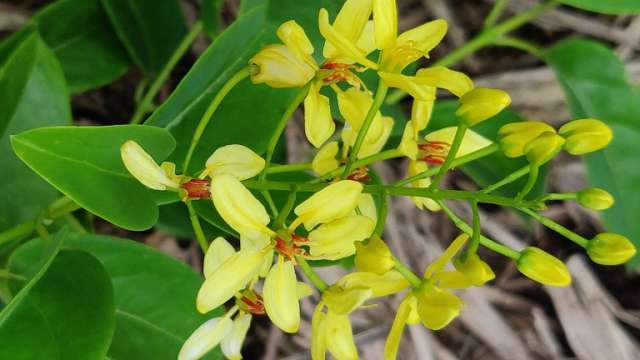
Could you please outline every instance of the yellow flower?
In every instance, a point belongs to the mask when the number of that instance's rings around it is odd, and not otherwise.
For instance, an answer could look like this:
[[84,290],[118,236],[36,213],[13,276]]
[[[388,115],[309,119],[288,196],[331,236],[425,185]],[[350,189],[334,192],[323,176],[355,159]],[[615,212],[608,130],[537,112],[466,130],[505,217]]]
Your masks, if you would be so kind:
[[439,330],[443,328],[458,316],[464,304],[459,298],[449,291],[442,290],[437,287],[428,287],[423,290],[419,291],[417,295],[418,304],[417,311],[424,326],[432,330]]
[[240,312],[233,321],[233,326],[231,330],[222,340],[220,347],[225,357],[230,360],[238,360],[242,359],[241,353],[241,349],[245,339],[251,323],[252,315],[244,312]]
[[435,103],[436,91],[436,87],[431,87],[430,90],[432,93],[434,100],[428,101],[423,101],[416,99],[413,100],[411,114],[411,121],[414,132],[414,137],[416,140],[419,136],[419,132],[427,127],[432,115],[433,107]]
[[225,316],[223,317],[210,319],[193,332],[183,345],[178,355],[178,360],[196,360],[201,358],[214,348],[228,335],[232,332],[233,326],[232,320],[229,317]]
[[498,140],[501,146],[503,153],[508,157],[514,158],[524,155],[526,145],[545,132],[555,132],[554,128],[544,122],[538,121],[523,121],[521,122],[515,122],[507,124],[501,127],[498,132]]
[[[367,54],[373,50],[374,46],[373,41],[365,38],[370,36],[373,40],[373,34],[367,31],[368,26],[373,26],[373,23],[368,20],[372,10],[372,5],[371,0],[346,0],[343,5],[331,27],[333,31],[327,29],[329,34],[337,33],[349,42],[355,44],[357,49],[360,49],[363,53]],[[323,53],[324,57],[338,62],[347,64],[355,62],[357,59],[351,59],[345,54],[333,45],[330,41],[326,41],[324,46]]]
[[[464,136],[459,149],[454,158],[458,158],[479,150],[492,144],[490,143],[492,142],[476,132],[472,130],[467,130]],[[455,136],[458,127],[447,127],[429,133],[425,136],[425,140],[430,143],[440,143],[451,144]]]
[[343,180],[334,183],[326,187],[314,194],[295,208],[294,212],[299,218],[291,225],[294,227],[301,222],[309,231],[319,224],[328,222],[338,219],[347,215],[357,206],[363,187],[361,183],[349,180]]
[[454,261],[454,265],[457,270],[464,275],[466,279],[470,280],[474,286],[481,286],[495,278],[495,274],[489,265],[481,259],[477,254],[473,253],[474,254],[467,254],[466,258],[463,262],[460,258]]
[[330,312],[339,315],[346,315],[358,308],[366,301],[371,298],[373,294],[372,289],[365,285],[362,285],[350,287],[342,287],[338,285],[332,285],[323,292],[322,300],[327,306]]
[[212,274],[224,263],[236,253],[235,249],[222,237],[217,237],[209,246],[204,258],[203,267],[203,273],[205,278],[209,277]]
[[335,130],[335,125],[331,113],[329,99],[325,96],[320,94],[320,89],[322,85],[319,81],[312,84],[304,101],[305,131],[306,136],[313,146],[318,148],[324,144],[333,134]]
[[576,155],[581,155],[599,150],[607,146],[611,141],[613,137],[612,131],[606,124],[599,120],[593,119],[581,119],[572,121],[563,125],[559,130],[560,135],[566,139],[564,149],[571,154]]
[[376,48],[380,50],[387,49],[395,45],[397,34],[398,21],[397,16],[396,0],[373,0],[373,16]]
[[565,141],[562,137],[553,132],[544,132],[526,145],[524,151],[528,161],[533,166],[540,166],[547,162],[557,155]]
[[461,97],[474,88],[473,82],[468,76],[461,72],[451,70],[445,67],[437,66],[418,70],[415,76],[410,76],[382,71],[378,73],[387,86],[398,88],[408,93],[416,99],[423,101],[433,101],[434,97],[432,87],[445,89],[457,96]]
[[405,278],[396,271],[392,270],[382,274],[378,274],[370,272],[356,272],[350,273],[337,280],[336,285],[345,288],[352,288],[360,286],[364,284],[373,291],[371,297],[382,297],[397,293],[409,287],[409,284]]
[[400,304],[385,343],[384,352],[384,360],[394,360],[397,358],[397,354],[403,332],[411,311],[410,301],[415,301],[415,297],[411,294],[406,296]]
[[298,331],[300,320],[300,314],[297,289],[298,287],[293,263],[289,260],[285,261],[281,256],[278,261],[271,269],[265,280],[263,288],[263,294],[265,309],[271,321],[282,330],[289,333],[294,333]]
[[323,175],[336,169],[340,166],[340,162],[336,158],[339,151],[339,146],[337,142],[333,141],[322,146],[319,150],[314,158],[313,157],[311,168],[312,166],[313,171],[320,175]]
[[446,20],[438,19],[431,21],[409,30],[399,35],[392,47],[385,49],[382,56],[382,68],[388,71],[400,73],[408,65],[423,57],[428,58],[429,52],[441,42],[447,31],[448,26]]
[[240,234],[249,238],[254,238],[258,237],[262,234],[274,234],[266,225],[271,221],[264,207],[242,183],[235,177],[227,174],[223,174],[212,179],[211,192],[211,197],[216,209],[225,222]]
[[310,251],[311,258],[334,260],[340,259],[354,254],[356,250],[354,242],[363,240],[371,236],[376,223],[366,216],[358,215],[353,215],[340,218],[323,224],[319,226],[310,233],[308,237],[308,244]]
[[200,175],[201,179],[205,176],[214,177],[223,174],[229,174],[241,180],[246,180],[259,174],[264,169],[265,161],[253,151],[245,146],[236,144],[223,146],[215,150],[213,154],[206,160],[205,171]]
[[621,235],[613,233],[600,233],[590,241],[587,246],[587,252],[592,261],[602,265],[616,265],[623,264],[635,255],[636,249],[629,239]]
[[376,205],[372,195],[367,193],[364,193],[360,195],[357,206],[353,213],[355,215],[362,215],[367,217],[373,221],[374,223],[377,222],[377,217],[378,215]]
[[597,210],[605,210],[609,208],[613,205],[615,201],[612,195],[606,191],[602,189],[598,188],[587,188],[582,190],[577,193],[577,200],[579,204],[586,208]]
[[[319,16],[319,30],[321,34],[330,45],[329,50],[324,55],[333,55],[341,59],[346,58],[350,62],[357,62],[371,69],[377,69],[377,64],[367,58],[367,53],[372,49],[363,49],[359,47],[354,35],[359,39],[366,26],[366,22],[359,21],[364,17],[367,10],[367,4],[363,1],[352,1],[345,2],[345,5],[349,4],[350,7],[348,12],[340,12],[339,17],[336,21],[339,28],[332,26],[329,22],[329,12],[325,9],[320,9]],[[349,20],[346,16],[355,15],[354,21],[351,25],[347,23]],[[360,42],[361,45],[367,42]],[[367,19],[370,15],[366,14]],[[353,7],[353,12],[350,8]]]
[[358,359],[358,355],[353,336],[351,325],[347,315],[339,315],[332,312],[328,311],[324,317],[322,327],[323,329],[326,346],[329,351],[336,359],[345,360],[354,360]]
[[255,55],[249,62],[252,66],[251,79],[253,83],[265,83],[273,88],[301,87],[305,85],[314,78],[317,70],[317,65],[311,56],[313,52],[313,47],[303,30],[296,22],[292,20],[281,25],[276,33],[285,45],[268,45]]
[[366,244],[363,242],[355,243],[356,252],[355,265],[358,270],[364,272],[371,272],[381,275],[387,272],[393,268],[395,264],[393,257],[388,247],[380,237],[374,235]]
[[147,187],[156,190],[165,190],[168,188],[176,189],[180,187],[179,182],[171,178],[171,174],[159,166],[154,160],[139,144],[132,140],[128,140],[120,147],[122,161],[131,175]]
[[521,251],[516,263],[519,271],[526,276],[533,280],[541,283],[547,285],[559,287],[565,287],[571,284],[571,276],[565,264],[557,258],[538,248],[534,247],[529,247]]
[[483,88],[476,88],[463,95],[460,99],[460,104],[455,114],[469,127],[473,126],[498,114],[511,103],[511,98],[505,91],[497,89]]
[[[366,135],[363,143],[358,153],[357,157],[358,159],[373,155],[381,151],[391,134],[393,128],[394,120],[390,117],[383,116],[378,118],[374,118],[372,126],[374,128],[378,127],[383,130],[377,138],[371,130],[369,130]],[[358,132],[353,128],[349,126],[343,128],[341,135],[344,145],[343,151],[347,150],[354,145],[357,138]]]
[[400,143],[397,149],[403,155],[410,159],[415,160],[418,154],[418,150],[417,137],[413,120],[409,120],[405,126]]

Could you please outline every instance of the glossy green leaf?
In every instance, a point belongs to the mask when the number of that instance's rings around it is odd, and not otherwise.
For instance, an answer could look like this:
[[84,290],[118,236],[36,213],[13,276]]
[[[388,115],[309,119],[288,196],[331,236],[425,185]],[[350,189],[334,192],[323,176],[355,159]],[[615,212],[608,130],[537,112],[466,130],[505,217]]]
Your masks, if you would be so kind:
[[86,127],[60,127],[36,129],[13,136],[11,140],[14,151],[27,165],[59,190],[89,211],[119,226],[132,230],[144,230],[154,225],[158,217],[158,211],[153,191],[146,188],[129,175],[121,161],[120,147],[126,140],[135,140],[158,162],[169,156],[175,145],[174,140],[166,130],[153,127],[137,125],[123,125],[121,126]]
[[267,0],[240,0],[240,2],[239,15],[243,15],[257,7],[265,4],[269,1]]
[[0,132],[0,166],[3,174],[0,178],[0,232],[19,223],[33,219],[41,212],[57,197],[57,191],[29,169],[11,150],[9,136],[20,132],[39,127],[70,124],[71,118],[69,99],[63,74],[59,64],[54,55],[41,40],[37,34],[32,34],[21,43],[0,70]]
[[[110,277],[114,287],[115,299],[116,329],[108,354],[109,358],[114,360],[135,359],[175,359],[183,343],[196,328],[210,318],[221,314],[223,310],[216,310],[205,315],[198,314],[195,307],[196,294],[202,282],[202,278],[186,265],[145,245],[129,240],[113,237],[94,235],[71,235],[64,240],[63,248],[82,250],[96,257],[102,264]],[[15,265],[27,266],[41,257],[43,244],[42,240],[35,240],[22,246],[11,261]],[[220,359],[219,354],[214,354],[206,359]]]
[[160,72],[186,33],[185,21],[178,0],[101,0],[117,34],[133,60],[147,75],[152,77]]
[[215,38],[222,29],[222,23],[221,14],[225,1],[223,0],[203,0],[201,6],[201,11],[200,18],[203,24],[204,29],[210,37]]
[[[215,95],[230,77],[247,65],[250,58],[266,44],[276,41],[275,30],[283,21],[295,19],[304,27],[318,50],[321,43],[317,27],[317,12],[321,5],[335,11],[333,1],[316,0],[302,2],[291,0],[273,0],[267,3],[270,7],[258,6],[241,17],[231,26],[221,33],[184,78],[170,97],[148,120],[146,124],[168,128],[177,140],[177,147],[171,159],[181,165],[191,140],[193,133],[205,110]],[[207,127],[194,154],[189,171],[193,172],[202,168],[206,159],[217,148],[224,145],[236,143],[248,146],[258,153],[263,153],[270,138],[275,132],[280,117],[300,89],[273,89],[263,85],[254,85],[248,80],[244,80],[229,93]]]
[[[604,150],[585,156],[588,179],[591,185],[601,187],[612,193],[616,200],[615,206],[602,213],[608,231],[621,233],[635,242],[636,246],[640,246],[640,223],[637,219],[637,215],[640,211],[640,167],[638,167],[638,155],[640,151],[640,94],[631,87],[623,64],[616,56],[614,52],[602,44],[592,41],[575,39],[562,42],[556,45],[547,52],[545,57],[550,66],[555,70],[557,78],[564,89],[574,118],[592,117],[602,120],[613,129],[614,135],[612,143]],[[640,265],[640,255],[632,260],[633,265]]]
[[62,66],[71,93],[77,93],[102,86],[111,82],[125,73],[129,66],[129,60],[125,50],[115,34],[107,16],[98,0],[59,0],[46,7],[34,16],[28,26],[0,44],[0,63],[2,63],[2,55],[18,44],[20,39],[25,37],[24,33],[37,29],[44,41],[56,55]]
[[[54,246],[60,241],[53,239],[54,249],[50,249],[39,264],[44,248],[39,248],[38,258],[29,264],[14,262],[21,255],[17,252],[11,260],[10,272],[26,278],[26,283],[0,315],[0,358],[16,360],[29,359],[90,359],[103,360],[107,352],[115,327],[115,314],[113,286],[105,269],[97,259],[84,251],[70,250],[58,250],[59,246]],[[56,237],[65,236],[63,231]]]
[[559,0],[559,2],[568,5],[585,10],[608,14],[619,14],[640,13],[640,1],[636,0]]

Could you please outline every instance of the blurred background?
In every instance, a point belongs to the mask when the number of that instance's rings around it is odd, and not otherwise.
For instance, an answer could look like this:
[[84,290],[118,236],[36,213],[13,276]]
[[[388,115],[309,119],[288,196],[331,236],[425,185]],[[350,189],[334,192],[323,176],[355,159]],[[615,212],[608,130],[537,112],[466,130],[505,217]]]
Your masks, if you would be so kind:
[[[482,254],[495,270],[497,278],[490,286],[460,292],[467,306],[458,320],[442,331],[432,332],[419,325],[409,327],[405,332],[399,359],[640,359],[640,277],[637,272],[621,267],[601,267],[588,261],[579,248],[537,224],[530,223],[515,213],[495,207],[482,207],[483,232],[495,239],[516,248],[534,244],[566,260],[574,278],[574,284],[565,290],[541,286],[519,275],[513,264],[492,253]],[[461,62],[457,67],[471,76],[478,86],[495,87],[508,91],[513,100],[512,109],[527,119],[541,119],[557,126],[571,119],[564,94],[551,70],[535,57],[525,52],[508,48],[491,47],[480,51]],[[633,82],[640,83],[640,16],[614,16],[597,14],[560,6],[513,33],[543,47],[562,39],[579,35],[597,39],[611,46],[625,63]],[[457,231],[444,214],[419,211],[408,198],[397,198],[392,201],[384,237],[398,257],[417,271],[424,268],[457,235]],[[431,55],[436,60],[467,41],[479,32],[492,4],[492,0],[398,0],[401,31],[441,17],[449,22],[449,32],[444,41]],[[110,85],[72,96],[73,120],[79,124],[126,124],[133,113],[136,86],[144,75],[134,68]],[[243,350],[247,359],[308,359],[311,313],[315,304],[310,298],[302,301],[303,320],[300,333],[292,336],[283,334],[265,319],[256,320]],[[154,230],[142,233],[129,232],[95,219],[96,232],[137,239],[200,269],[202,255],[184,223],[172,223],[175,209],[164,208],[161,215],[164,220]],[[362,359],[380,359],[388,330],[395,314],[399,298],[388,298],[369,309],[356,312],[351,317]],[[588,238],[604,230],[598,214],[584,209],[573,202],[552,203],[545,215]],[[552,192],[574,191],[587,186],[584,166],[579,158],[563,155],[552,162],[547,188]],[[0,6],[0,40],[23,26],[37,10],[51,2],[38,0],[1,1]],[[289,162],[308,161],[312,152],[304,137],[301,113],[297,112],[286,131]],[[209,37],[200,36],[160,91],[160,99],[167,96],[210,43]],[[388,182],[402,178],[406,164],[398,161],[378,165],[375,170]],[[448,187],[469,190],[477,188],[463,172],[454,171],[446,179]],[[233,22],[239,10],[239,0],[226,0],[223,6],[223,27]],[[182,0],[181,5],[188,22],[193,23],[199,14],[200,1]],[[538,1],[510,0],[505,15],[518,14]],[[345,270],[333,267],[318,269],[327,280],[337,279]],[[456,211],[470,221],[470,212],[466,204],[451,203]],[[409,103],[402,103],[404,110],[409,112]]]

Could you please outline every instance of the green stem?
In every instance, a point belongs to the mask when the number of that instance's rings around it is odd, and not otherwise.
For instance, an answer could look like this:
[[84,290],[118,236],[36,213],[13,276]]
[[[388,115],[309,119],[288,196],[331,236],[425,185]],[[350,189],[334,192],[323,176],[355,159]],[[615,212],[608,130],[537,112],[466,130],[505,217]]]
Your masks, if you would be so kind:
[[194,152],[198,144],[200,139],[209,123],[213,115],[226,95],[242,80],[249,76],[249,72],[248,67],[244,67],[231,77],[227,81],[221,88],[212,100],[199,122],[195,130],[187,153],[185,157],[183,168],[183,173],[187,173],[188,168]]
[[[451,52],[446,56],[434,63],[434,66],[451,66],[457,63],[461,60],[481,49],[492,44],[504,35],[518,28],[534,19],[544,12],[558,5],[557,1],[554,0],[538,5],[524,12],[490,28],[485,29],[474,38],[462,46]],[[402,100],[407,94],[399,89],[390,94],[386,101],[390,105],[396,104]]]
[[357,159],[357,156],[364,141],[367,133],[370,127],[385,99],[388,89],[387,85],[381,80],[380,80],[374,99],[371,105],[359,131],[354,144],[350,150],[348,159],[341,177],[346,178],[351,173],[354,163]]
[[563,226],[548,218],[539,214],[536,212],[525,208],[519,209],[519,210],[535,219],[543,225],[548,228],[564,236],[578,245],[584,248],[588,247],[589,240],[579,235]]
[[508,47],[514,48],[531,54],[538,58],[543,58],[542,50],[536,45],[528,41],[514,37],[509,36],[505,36],[495,41],[495,45],[499,46]]
[[188,50],[197,36],[202,31],[203,25],[199,20],[192,27],[178,46],[174,51],[169,59],[153,82],[137,107],[131,119],[131,124],[138,124],[143,120],[144,116],[149,110],[153,101],[163,84],[165,83],[171,72],[178,62]]
[[[382,161],[403,156],[398,149],[389,149],[373,155],[359,159],[352,163],[352,168],[357,168],[368,165],[375,162]],[[314,183],[320,182],[324,180],[330,179],[336,176],[345,171],[345,166],[342,166],[325,174],[309,182]]]
[[209,246],[208,242],[204,233],[201,226],[198,216],[190,200],[185,202],[189,213],[189,217],[197,240],[203,252],[206,254]]
[[485,19],[483,26],[484,29],[494,26],[499,17],[503,14],[504,10],[505,10],[509,0],[496,0],[490,12]]
[[304,258],[300,256],[296,256],[296,261],[297,259],[298,264],[303,272],[312,283],[320,292],[324,292],[328,286],[322,279],[311,267]]
[[76,217],[69,213],[68,213],[64,215],[63,216],[65,220],[74,231],[80,234],[87,234],[87,231],[81,223],[76,218]]
[[477,252],[478,247],[480,243],[481,230],[480,215],[477,201],[471,201],[471,206],[473,219],[472,221],[473,229],[473,234],[471,238],[471,242],[469,245],[465,254],[473,254]]
[[384,230],[384,227],[386,223],[386,219],[388,211],[388,196],[386,190],[380,192],[381,199],[380,210],[378,214],[376,225],[373,233],[381,237]]
[[467,130],[467,126],[465,124],[461,124],[457,127],[453,142],[447,155],[447,157],[444,162],[440,167],[429,188],[433,189],[437,189],[444,175],[450,168],[454,159],[456,158],[456,156],[464,138],[464,136]]
[[297,189],[294,187],[289,193],[285,204],[279,213],[275,221],[275,228],[284,228],[284,224],[286,220],[294,206],[297,195]]
[[286,164],[278,165],[272,164],[266,171],[267,174],[283,173],[290,172],[306,171],[311,169],[311,163],[297,163],[295,164]]
[[517,195],[515,199],[518,202],[525,198],[533,188],[535,185],[538,177],[539,171],[539,167],[537,166],[530,166],[529,176],[523,188]]
[[404,277],[411,285],[415,290],[421,287],[422,282],[421,278],[414,274],[412,270],[404,264],[398,259],[394,257],[394,269]]
[[[489,155],[499,150],[499,146],[495,143],[476,151],[460,157],[453,160],[451,164],[452,167],[456,167]],[[430,168],[426,171],[416,175],[399,181],[394,184],[396,186],[403,186],[408,184],[414,181],[433,176],[440,171],[440,166]]]
[[562,200],[573,200],[577,199],[578,194],[576,193],[550,193],[541,197],[539,201]]
[[501,180],[481,190],[481,192],[487,194],[492,192],[500,188],[517,180],[523,176],[529,173],[530,167],[527,165],[515,171],[507,176]]
[[[489,249],[506,257],[516,260],[519,258],[519,252],[495,241],[481,235],[479,240],[480,244]],[[473,229],[465,222],[453,212],[450,208],[446,206],[443,201],[437,201],[444,211],[459,229],[470,236],[474,235],[473,234]]]

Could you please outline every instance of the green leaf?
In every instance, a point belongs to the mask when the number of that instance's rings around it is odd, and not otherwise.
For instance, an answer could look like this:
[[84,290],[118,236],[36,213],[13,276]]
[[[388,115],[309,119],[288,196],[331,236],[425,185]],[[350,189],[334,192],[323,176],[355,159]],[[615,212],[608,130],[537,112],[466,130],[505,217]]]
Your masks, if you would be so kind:
[[153,77],[159,73],[186,34],[186,24],[179,3],[175,0],[101,0],[117,34],[133,60],[148,76]]
[[65,81],[59,64],[53,54],[36,34],[31,33],[16,49],[0,71],[0,128],[0,165],[3,175],[0,180],[0,232],[16,224],[35,218],[57,197],[57,191],[34,173],[16,157],[11,149],[9,136],[31,129],[46,126],[71,124],[71,114]]
[[559,2],[568,5],[585,10],[608,14],[619,14],[640,13],[640,2],[637,0],[568,0],[559,0]]
[[[115,296],[116,329],[107,355],[112,360],[135,359],[175,359],[183,343],[194,330],[207,320],[222,313],[222,308],[202,316],[195,310],[195,300],[197,292],[202,282],[202,278],[186,265],[149,247],[130,240],[98,235],[71,235],[64,240],[63,248],[83,250],[96,257],[105,268],[113,283]],[[17,251],[12,260],[12,264],[26,266],[36,261],[42,254],[43,241],[35,240],[24,245]],[[220,359],[219,354],[215,353],[207,359]]]
[[111,82],[125,73],[129,66],[129,60],[125,50],[116,36],[99,0],[59,0],[46,7],[34,16],[28,26],[0,44],[0,63],[3,62],[2,55],[7,53],[27,36],[24,34],[37,29],[44,41],[56,55],[62,66],[71,93],[77,93],[96,88]]
[[261,6],[267,3],[269,1],[267,0],[240,0],[239,16],[243,15],[257,7]]
[[[260,5],[244,15],[217,37],[211,46],[206,50],[169,98],[148,120],[146,124],[168,128],[177,140],[177,147],[171,159],[181,166],[196,126],[212,99],[228,79],[248,64],[249,59],[268,43],[276,42],[275,33],[277,27],[286,20],[295,19],[305,28],[317,49],[321,49],[321,40],[317,28],[317,12],[322,5],[331,10],[336,9],[332,1],[313,0],[313,1],[276,0],[268,2],[269,8]],[[254,85],[248,80],[243,80],[226,97],[212,118],[197,147],[190,165],[190,173],[201,169],[206,159],[217,148],[224,145],[237,143],[248,146],[258,153],[263,153],[270,139],[276,131],[278,122],[282,114],[300,89],[272,89],[265,85]]]
[[[614,135],[613,141],[607,148],[584,157],[589,181],[591,185],[603,188],[612,193],[616,200],[615,206],[602,213],[607,230],[623,234],[640,246],[640,223],[637,219],[637,215],[640,211],[640,169],[637,157],[640,152],[640,94],[631,87],[623,64],[610,49],[598,42],[586,40],[574,39],[558,43],[545,54],[546,61],[555,70],[557,78],[564,89],[572,113],[575,118],[590,117],[600,119],[612,128]],[[640,266],[640,256],[636,255],[631,264]]]
[[[16,360],[27,359],[104,359],[110,344],[115,325],[113,287],[106,271],[98,260],[86,252],[74,250],[59,250],[60,237],[64,237],[66,232],[62,231],[49,243],[55,247],[49,250],[41,266],[35,261],[28,264],[13,263],[18,254],[12,258],[10,271],[29,280],[6,308],[0,314],[0,358]],[[41,258],[43,248],[38,254]]]
[[166,130],[153,127],[137,125],[123,125],[119,126],[87,127],[59,127],[35,129],[13,136],[11,140],[14,151],[29,167],[66,195],[87,210],[119,226],[132,230],[144,230],[154,225],[158,217],[158,211],[154,195],[155,191],[147,189],[129,174],[122,163],[120,155],[120,147],[126,140],[133,140],[139,143],[156,161],[160,161],[169,155],[175,146],[174,140]]
[[221,14],[224,4],[224,0],[202,0],[201,11],[200,17],[203,24],[203,28],[211,38],[215,38],[219,33],[222,29],[222,23]]

